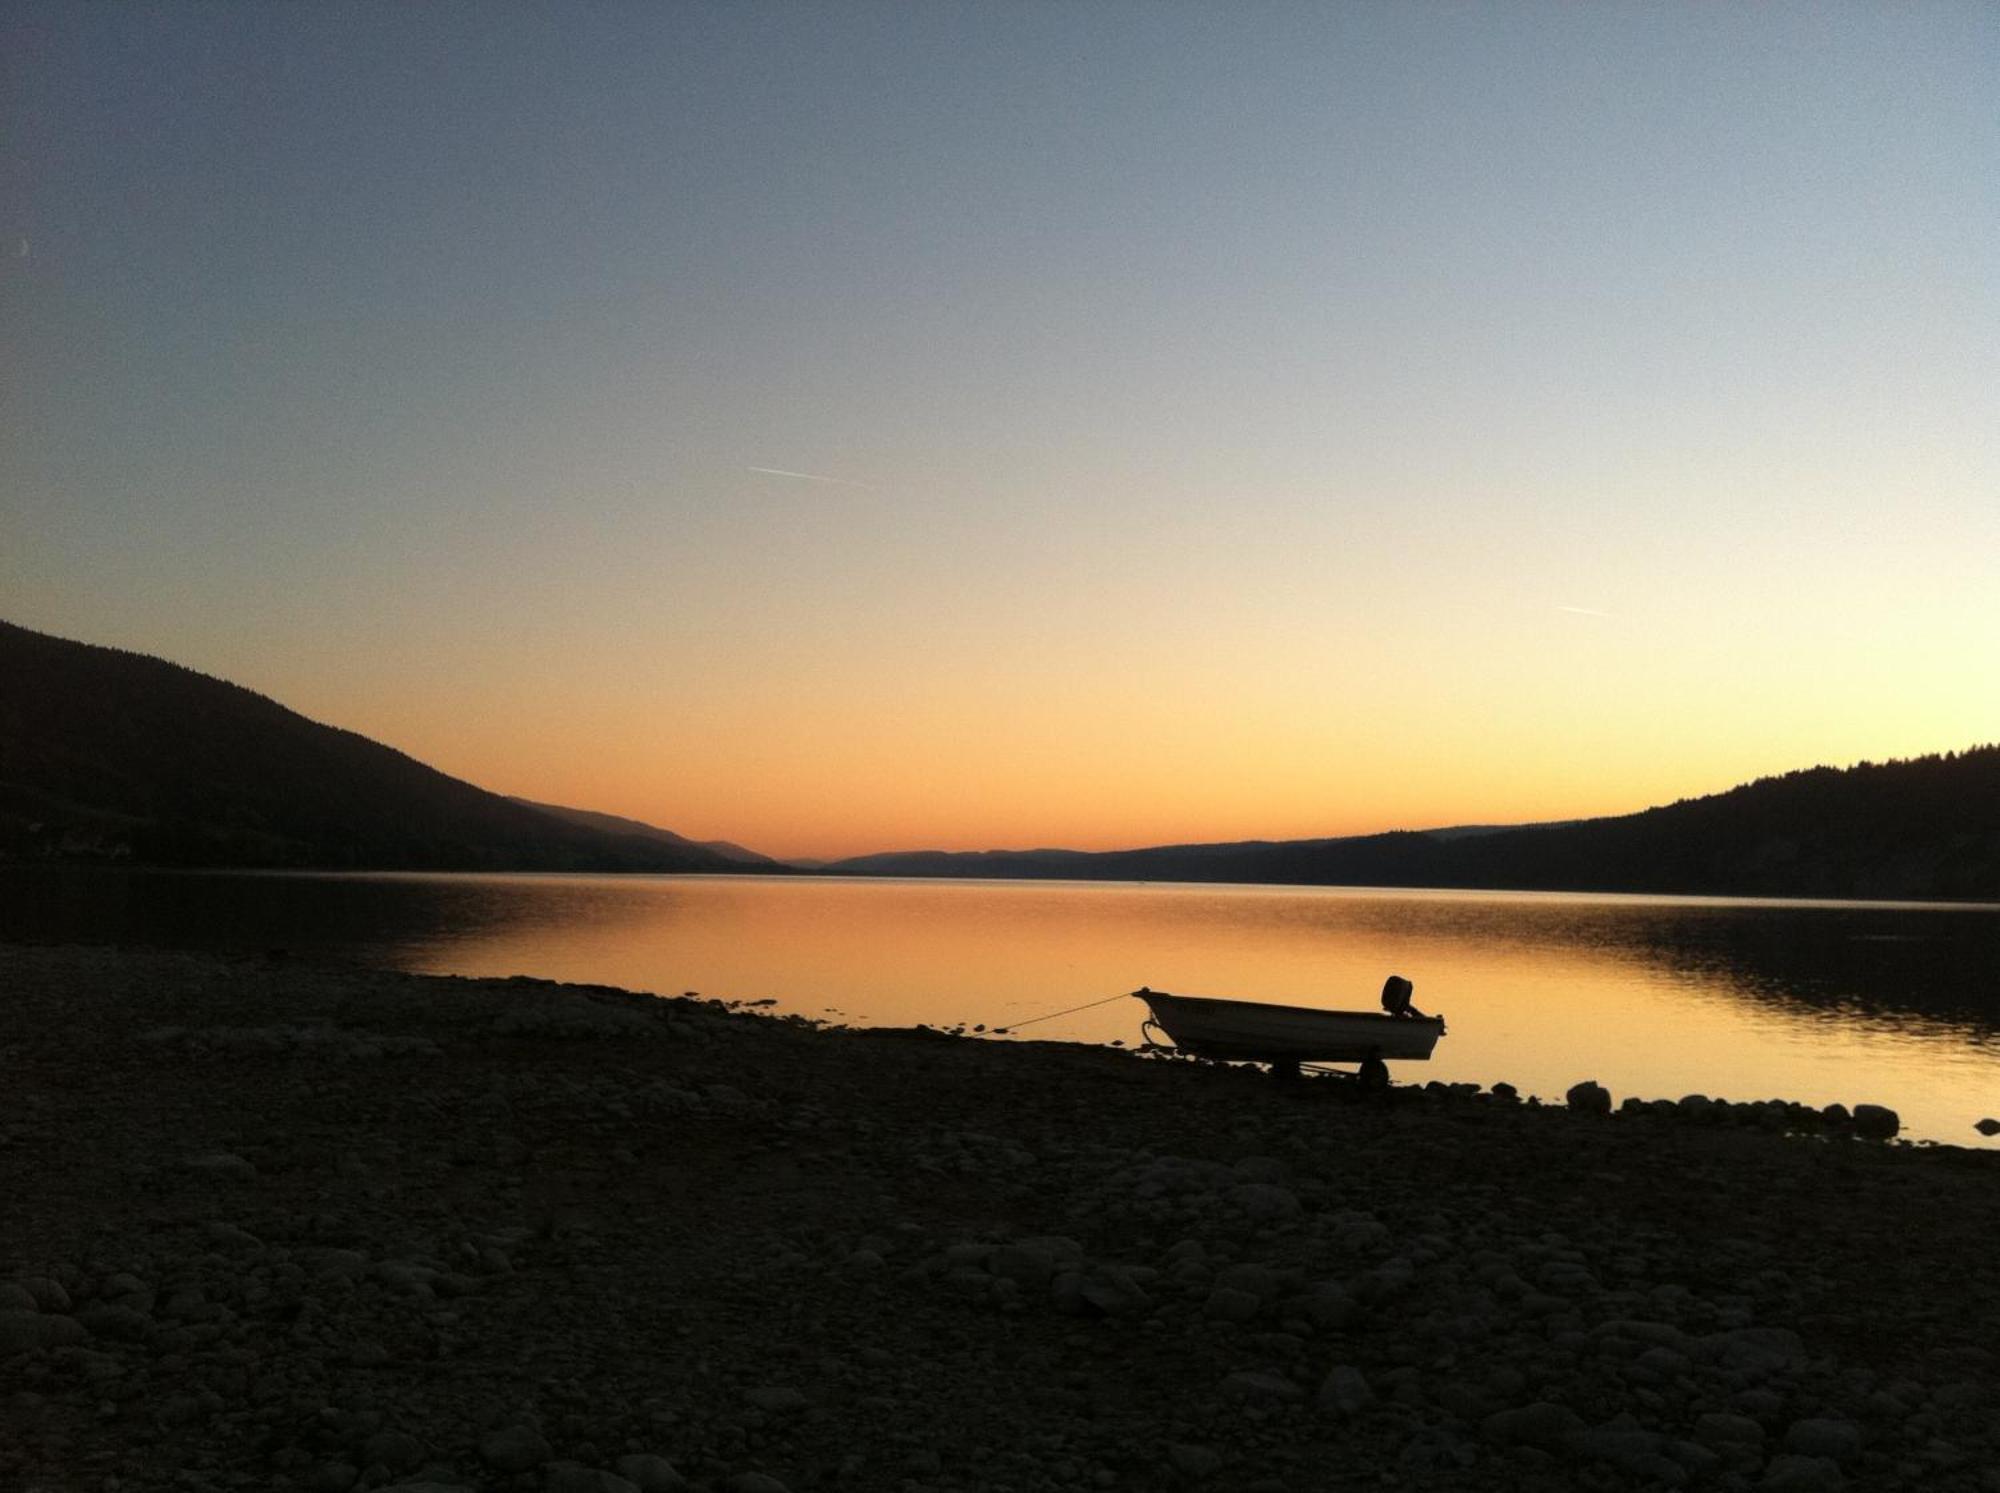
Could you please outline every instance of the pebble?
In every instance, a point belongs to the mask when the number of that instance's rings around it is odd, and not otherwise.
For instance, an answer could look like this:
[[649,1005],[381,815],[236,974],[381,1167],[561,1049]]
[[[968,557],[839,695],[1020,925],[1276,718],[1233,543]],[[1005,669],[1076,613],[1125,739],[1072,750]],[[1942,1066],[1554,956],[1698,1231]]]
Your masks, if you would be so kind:
[[1002,1246],[992,1251],[986,1268],[995,1276],[1013,1280],[1025,1287],[1039,1289],[1047,1285],[1055,1272],[1055,1262],[1050,1253],[1042,1249],[1016,1243]]
[[1766,1377],[1803,1364],[1807,1358],[1804,1342],[1792,1329],[1748,1327],[1714,1334],[1700,1339],[1697,1347],[1702,1356],[1736,1372],[1754,1377]]
[[1178,1474],[1191,1481],[1199,1481],[1219,1471],[1224,1464],[1223,1455],[1208,1446],[1183,1442],[1173,1442],[1168,1446],[1168,1460]]
[[1742,1447],[1761,1448],[1765,1439],[1764,1429],[1757,1421],[1746,1416],[1723,1412],[1709,1412],[1698,1416],[1693,1429],[1694,1439],[1700,1444],[1715,1449]]
[[1601,1463],[1615,1469],[1635,1482],[1678,1486],[1685,1478],[1685,1473],[1676,1462],[1664,1455],[1665,1437],[1630,1424],[1615,1423],[1576,1432],[1562,1442],[1563,1453],[1574,1460]]
[[1827,1418],[1812,1418],[1794,1422],[1787,1430],[1784,1443],[1787,1450],[1807,1457],[1827,1459],[1838,1463],[1848,1461],[1860,1451],[1861,1439],[1858,1429],[1846,1421]]
[[1296,1384],[1280,1375],[1257,1371],[1237,1371],[1226,1376],[1221,1383],[1220,1391],[1226,1397],[1252,1402],[1288,1402],[1302,1400],[1305,1392]]
[[1324,1377],[1316,1396],[1315,1403],[1320,1410],[1340,1416],[1352,1416],[1373,1402],[1375,1396],[1364,1374],[1357,1368],[1345,1364],[1333,1366]]
[[0,1359],[17,1353],[81,1343],[87,1336],[85,1328],[75,1318],[38,1312],[14,1310],[0,1312]]
[[427,1456],[425,1445],[413,1436],[401,1431],[390,1430],[377,1433],[369,1437],[362,1447],[362,1461],[364,1466],[382,1465],[395,1472],[410,1471],[422,1466]]
[[1267,1265],[1250,1262],[1225,1267],[1215,1275],[1215,1284],[1218,1288],[1231,1289],[1249,1294],[1261,1301],[1272,1299],[1279,1294],[1281,1287],[1277,1273]]
[[1297,1216],[1302,1210],[1301,1202],[1290,1189],[1273,1183],[1261,1182],[1247,1182],[1229,1189],[1225,1196],[1229,1202],[1253,1219],[1267,1221],[1287,1219]]
[[1203,1306],[1204,1315],[1215,1320],[1236,1323],[1248,1322],[1258,1314],[1262,1306],[1261,1298],[1249,1292],[1224,1286],[1211,1291]]
[[744,1472],[731,1477],[725,1485],[729,1493],[790,1493],[788,1487],[776,1478],[760,1472]]
[[59,1282],[47,1276],[35,1276],[22,1279],[18,1283],[32,1299],[34,1308],[47,1313],[66,1313],[71,1310],[72,1302],[69,1294]]
[[203,1153],[186,1159],[182,1164],[187,1170],[233,1181],[251,1181],[258,1177],[258,1169],[250,1162],[238,1154],[227,1152]]
[[1552,1450],[1559,1448],[1573,1435],[1585,1429],[1585,1423],[1577,1413],[1566,1406],[1542,1400],[1525,1406],[1501,1410],[1486,1417],[1480,1424],[1483,1438],[1506,1445],[1520,1445]]
[[77,1314],[79,1323],[93,1336],[120,1341],[142,1341],[156,1328],[153,1319],[138,1309],[120,1304],[95,1304],[87,1306]]
[[618,1475],[569,1461],[556,1461],[544,1470],[543,1493],[640,1493],[634,1483]]
[[529,1470],[550,1460],[554,1454],[548,1442],[532,1428],[515,1425],[501,1428],[487,1433],[480,1438],[478,1449],[481,1459],[489,1466],[501,1472],[520,1472]]
[[1119,1317],[1139,1314],[1148,1310],[1152,1304],[1150,1298],[1131,1273],[1122,1267],[1109,1264],[1097,1264],[1076,1279],[1074,1290],[1081,1301],[1108,1316]]
[[1837,1493],[1846,1486],[1846,1480],[1837,1463],[1829,1459],[1792,1454],[1783,1454],[1772,1459],[1757,1486],[1759,1493]]
[[691,1485],[666,1458],[653,1454],[629,1454],[619,1458],[615,1465],[617,1473],[637,1488],[640,1493],[680,1493]]

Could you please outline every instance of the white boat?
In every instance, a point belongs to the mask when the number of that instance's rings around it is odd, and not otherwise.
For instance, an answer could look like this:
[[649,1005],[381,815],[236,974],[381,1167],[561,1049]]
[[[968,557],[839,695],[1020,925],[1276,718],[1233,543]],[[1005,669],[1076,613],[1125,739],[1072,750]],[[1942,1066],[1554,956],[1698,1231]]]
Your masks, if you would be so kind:
[[1312,1008],[1170,994],[1142,988],[1132,994],[1146,1002],[1152,1012],[1148,1026],[1157,1026],[1177,1049],[1205,1058],[1264,1062],[1285,1066],[1306,1062],[1341,1062],[1376,1063],[1395,1060],[1428,1060],[1445,1027],[1443,1017],[1401,1017],[1383,1013]]

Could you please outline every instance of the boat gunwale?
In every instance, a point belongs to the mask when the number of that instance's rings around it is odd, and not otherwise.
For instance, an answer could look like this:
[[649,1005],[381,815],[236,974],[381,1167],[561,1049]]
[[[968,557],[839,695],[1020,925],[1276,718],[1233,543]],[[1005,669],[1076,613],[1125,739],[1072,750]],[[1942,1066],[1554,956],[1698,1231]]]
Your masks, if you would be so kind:
[[1155,999],[1206,1007],[1236,1007],[1259,1012],[1272,1012],[1313,1017],[1326,1017],[1375,1023],[1388,1023],[1399,1026],[1434,1024],[1442,1029],[1444,1018],[1440,1016],[1398,1016],[1386,1012],[1303,1006],[1232,998],[1181,995],[1143,988],[1130,993],[1151,1005]]

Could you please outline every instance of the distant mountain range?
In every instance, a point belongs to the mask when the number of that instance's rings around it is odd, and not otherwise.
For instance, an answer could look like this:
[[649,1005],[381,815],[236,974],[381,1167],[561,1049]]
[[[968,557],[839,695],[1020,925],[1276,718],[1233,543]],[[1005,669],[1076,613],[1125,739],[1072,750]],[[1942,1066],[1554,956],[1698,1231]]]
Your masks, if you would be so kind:
[[1059,850],[892,853],[786,865],[727,841],[700,842],[633,819],[494,795],[357,734],[316,723],[250,690],[144,655],[54,638],[0,621],[0,860],[76,859],[191,866],[745,872],[813,869],[840,875],[1180,881],[2000,901],[2000,746],[1848,768],[1815,767],[1632,815],[1524,826],[1475,825],[1338,838],[1175,845],[1105,852]]
[[1626,816],[1517,827],[1474,826],[1329,839],[1164,846],[1105,853],[1058,850],[888,853],[832,862],[827,872],[883,876],[1097,879],[1855,898],[2000,900],[2000,745],[1842,770],[1819,766]]
[[10,859],[93,859],[180,866],[740,872],[774,865],[751,852],[704,847],[652,826],[569,810],[544,810],[489,793],[352,732],[318,724],[252,691],[146,655],[68,641],[0,622],[0,855]]
[[710,851],[728,861],[745,866],[775,866],[781,864],[772,858],[725,840],[694,841],[670,831],[644,822],[609,814],[541,803],[511,795],[510,801],[521,806],[586,827],[621,836],[635,836],[675,846]]

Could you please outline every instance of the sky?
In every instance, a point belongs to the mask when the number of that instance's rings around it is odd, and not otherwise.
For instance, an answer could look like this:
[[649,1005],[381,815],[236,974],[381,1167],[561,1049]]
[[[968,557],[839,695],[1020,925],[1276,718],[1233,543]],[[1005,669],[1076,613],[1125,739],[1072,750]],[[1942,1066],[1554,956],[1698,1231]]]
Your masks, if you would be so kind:
[[1988,5],[1158,4],[16,4],[0,20],[0,618],[189,664],[498,791],[617,813],[782,855],[1296,837],[1626,812],[1793,768],[1959,749],[2000,734],[2000,11]]

